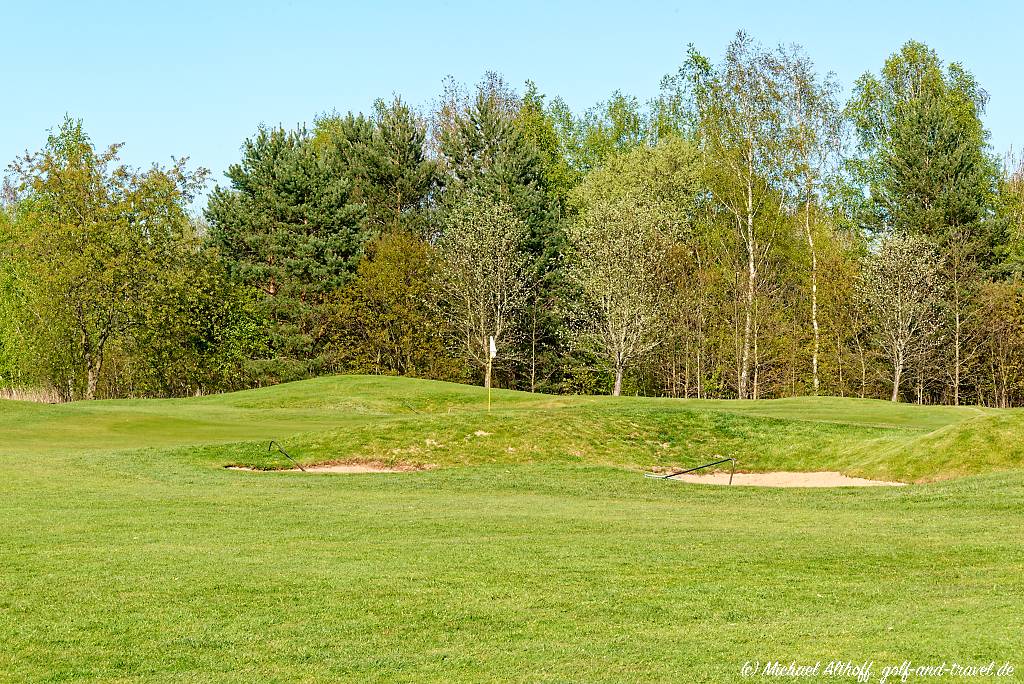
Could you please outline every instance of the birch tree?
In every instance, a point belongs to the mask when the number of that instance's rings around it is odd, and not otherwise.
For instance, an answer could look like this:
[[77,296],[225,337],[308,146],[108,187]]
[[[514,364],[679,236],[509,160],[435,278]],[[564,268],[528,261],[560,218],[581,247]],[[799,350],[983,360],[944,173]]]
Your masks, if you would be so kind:
[[825,178],[838,162],[841,152],[843,119],[837,98],[838,86],[830,74],[823,79],[816,74],[812,63],[797,47],[780,55],[784,73],[787,146],[790,157],[788,173],[793,198],[800,217],[809,255],[809,288],[813,344],[812,355],[812,378],[814,395],[820,392],[819,361],[821,349],[818,296],[819,281],[818,254],[815,241],[815,232],[820,229],[819,195]]
[[715,200],[732,219],[744,256],[742,323],[737,391],[739,398],[749,398],[750,392],[752,355],[755,335],[755,305],[760,283],[759,268],[771,247],[770,207],[778,198],[783,147],[782,66],[776,55],[762,49],[747,34],[740,32],[728,47],[722,64],[716,67],[693,49],[679,76],[680,83],[692,91],[696,136],[708,162],[708,182]]
[[443,300],[462,341],[467,358],[484,372],[484,387],[492,387],[492,366],[490,354],[490,337],[494,338],[499,357],[510,347],[531,287],[528,276],[530,259],[524,248],[528,235],[528,228],[508,204],[469,192],[462,202],[451,209],[443,224],[437,246],[442,262],[440,280]]

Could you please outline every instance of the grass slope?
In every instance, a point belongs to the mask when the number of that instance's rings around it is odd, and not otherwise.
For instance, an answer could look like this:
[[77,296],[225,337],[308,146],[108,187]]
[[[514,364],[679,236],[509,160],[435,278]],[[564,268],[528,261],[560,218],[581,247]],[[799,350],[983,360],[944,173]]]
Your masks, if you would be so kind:
[[[741,403],[541,396],[495,391],[495,411],[485,413],[479,388],[399,379],[340,377],[190,400],[98,402],[53,406],[0,402],[0,640],[0,681],[321,681],[736,682],[745,660],[875,660],[876,674],[888,663],[1011,661],[1023,670],[1024,498],[1019,413],[839,399],[802,399]],[[745,469],[837,469],[858,474],[928,480],[975,472],[971,477],[897,489],[801,490],[705,487],[648,480],[620,467],[694,462],[715,453],[739,456]],[[307,461],[360,458],[460,466],[393,475],[314,475],[224,471],[228,461],[280,466],[262,453],[272,437]]]
[[583,463],[641,468],[657,465],[695,465],[720,457],[735,456],[743,470],[838,470],[853,475],[910,481],[924,481],[1021,467],[1024,462],[1024,413],[967,407],[923,407],[873,400],[810,397],[765,401],[689,401],[647,398],[561,397],[495,390],[492,412],[487,413],[485,391],[476,387],[403,378],[337,376],[230,394],[191,399],[98,401],[51,406],[0,401],[0,436],[12,452],[30,454],[154,447],[227,445],[200,450],[199,458],[213,467],[233,463],[270,467],[289,466],[284,458],[268,456],[262,443],[276,438],[296,457],[307,463],[337,460],[363,460],[442,465],[470,465],[488,463]]

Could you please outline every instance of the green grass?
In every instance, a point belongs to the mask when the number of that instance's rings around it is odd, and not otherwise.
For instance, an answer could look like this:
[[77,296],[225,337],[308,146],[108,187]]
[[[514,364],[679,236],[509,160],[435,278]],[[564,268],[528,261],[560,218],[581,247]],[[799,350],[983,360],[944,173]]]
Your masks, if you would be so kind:
[[[742,402],[543,396],[496,391],[490,415],[479,388],[394,378],[337,377],[189,400],[110,401],[48,406],[0,401],[0,681],[156,681],[187,682],[318,681],[735,682],[745,660],[875,660],[877,674],[889,662],[1013,662],[1024,672],[1024,471],[1021,467],[1024,415],[1014,411],[912,406],[837,398]],[[805,490],[708,487],[645,479],[637,471],[654,465],[697,464],[716,454],[738,457],[743,470],[828,470],[926,483],[904,488]],[[276,439],[303,461],[362,460],[435,464],[435,470],[403,474],[311,475],[225,471],[227,462],[277,468],[287,463],[264,454],[268,439]]]

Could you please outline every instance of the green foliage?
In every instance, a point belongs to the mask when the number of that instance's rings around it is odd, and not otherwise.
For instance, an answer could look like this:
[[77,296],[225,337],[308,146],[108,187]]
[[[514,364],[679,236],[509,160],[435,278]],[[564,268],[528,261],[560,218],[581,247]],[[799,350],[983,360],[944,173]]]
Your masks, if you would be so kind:
[[898,401],[904,369],[922,357],[937,340],[939,304],[943,295],[941,283],[938,278],[938,256],[931,242],[919,235],[897,233],[883,238],[876,251],[866,256],[858,285],[858,293],[871,318],[877,345],[881,349],[892,369],[892,401]]
[[484,372],[484,384],[490,387],[492,364],[489,348],[492,337],[496,346],[500,366],[506,366],[510,360],[515,360],[516,344],[530,291],[530,255],[525,249],[528,236],[527,226],[511,206],[482,194],[471,194],[446,214],[437,245],[441,266],[438,282],[441,289],[440,300],[449,316],[457,339],[468,362]]
[[693,224],[693,215],[700,190],[700,165],[696,151],[685,141],[672,137],[653,148],[642,146],[607,160],[606,165],[590,173],[571,196],[578,216],[569,229],[570,249],[567,256],[567,274],[582,296],[576,309],[580,327],[578,340],[584,348],[594,352],[614,374],[613,395],[621,392],[624,371],[660,345],[666,332],[671,294],[670,262],[674,245],[685,239]]
[[545,105],[545,96],[540,93],[534,83],[527,81],[527,88],[515,120],[516,126],[522,133],[524,139],[534,147],[540,159],[545,187],[558,199],[561,210],[565,211],[570,190],[580,181],[580,172],[571,165],[564,135],[560,134],[560,121],[559,116],[565,106],[561,101],[557,100],[549,106]]
[[1018,276],[1024,273],[1024,158],[1015,160],[1008,156],[999,179],[998,192],[996,204],[996,218],[1003,232],[1003,240],[996,246],[996,252],[1001,262],[997,270],[1003,273],[1012,273]]
[[30,371],[31,355],[26,353],[27,349],[20,304],[23,300],[21,281],[25,278],[22,273],[23,265],[9,256],[13,254],[10,243],[14,238],[15,209],[0,204],[0,387],[16,387],[36,379],[28,375]]
[[[64,396],[179,395],[278,382],[342,369],[439,377],[470,377],[485,365],[481,350],[501,319],[498,385],[556,392],[624,388],[628,392],[687,397],[778,397],[803,393],[884,396],[892,363],[878,332],[889,312],[869,305],[855,292],[884,235],[922,236],[939,249],[935,285],[943,292],[928,339],[905,365],[918,401],[1016,403],[1014,384],[991,379],[993,367],[1014,368],[1016,353],[994,315],[1014,299],[995,282],[1013,283],[1024,262],[1024,203],[1019,170],[1012,162],[999,174],[980,118],[989,97],[963,65],[945,63],[928,46],[910,41],[875,74],[864,74],[844,112],[833,77],[822,77],[799,46],[767,48],[740,31],[715,64],[691,45],[681,68],[663,79],[660,94],[647,104],[622,91],[580,114],[529,81],[519,93],[493,72],[468,91],[450,80],[428,119],[400,98],[376,101],[371,112],[318,116],[312,130],[262,129],[243,145],[242,158],[208,200],[207,226],[191,223],[186,209],[195,184],[181,165],[145,174],[114,167],[113,158],[68,138],[53,154],[69,159],[66,196],[92,197],[81,206],[5,183],[0,234],[0,379],[4,385],[59,385]],[[581,341],[604,327],[619,353]],[[644,354],[621,353],[625,338],[644,339]],[[475,291],[488,288],[508,295],[499,308]],[[148,223],[173,227],[171,238],[148,236]],[[45,214],[52,250],[34,225]],[[97,305],[76,311],[74,297]],[[68,268],[55,254],[72,253]]]
[[550,386],[557,382],[558,358],[563,352],[559,333],[562,323],[558,315],[566,290],[559,267],[565,242],[561,218],[563,186],[549,186],[549,180],[558,178],[561,171],[551,166],[552,141],[546,127],[554,124],[549,120],[539,120],[539,96],[532,90],[525,104],[497,76],[489,75],[477,88],[472,99],[454,93],[437,114],[438,142],[443,159],[444,179],[443,204],[458,213],[458,205],[483,197],[508,207],[527,229],[522,248],[527,256],[523,285],[527,293],[523,315],[517,317],[517,328],[510,337],[516,348],[511,350],[501,368],[513,386]]
[[[615,91],[606,101],[598,104],[577,117],[559,97],[553,100],[547,111],[547,119],[558,140],[565,167],[559,176],[569,181],[569,187],[576,185],[587,173],[600,167],[613,156],[620,155],[640,146],[654,144],[663,137],[668,137],[679,132],[671,131],[659,136],[651,114],[646,112],[637,98]],[[557,187],[565,185],[563,180]]]
[[265,322],[262,318],[258,291],[232,283],[218,255],[210,250],[201,251],[197,249],[184,255],[174,270],[164,273],[153,285],[153,295],[148,309],[143,312],[126,349],[127,357],[135,367],[130,391],[132,395],[181,396],[244,388],[260,382],[261,378],[254,375],[249,365],[250,359],[264,358],[269,353]]
[[301,377],[325,368],[323,319],[325,299],[349,280],[362,254],[368,232],[361,226],[365,207],[352,201],[352,183],[343,173],[344,166],[336,148],[321,149],[305,130],[262,129],[243,146],[243,161],[228,168],[229,188],[215,187],[205,213],[211,225],[207,241],[220,252],[235,283],[263,292],[261,317],[271,322],[268,327],[270,356],[256,364],[268,380]]
[[156,167],[142,173],[117,164],[118,145],[97,152],[79,121],[68,119],[50,136],[44,149],[18,161],[13,167],[19,179],[18,219],[8,243],[9,257],[17,265],[6,273],[17,275],[20,324],[41,380],[56,388],[65,398],[96,397],[108,351],[126,339],[144,318],[154,300],[163,275],[174,270],[193,246],[186,208],[206,172],[187,173],[181,160],[167,170]]
[[1024,398],[1024,284],[1018,279],[1010,281],[982,282],[974,302],[975,306],[968,321],[970,339],[977,341],[978,349],[974,371],[977,378],[977,394],[986,404],[999,407],[1019,406]]
[[447,346],[451,333],[439,310],[437,278],[440,266],[433,248],[418,238],[405,232],[391,232],[380,237],[368,247],[367,256],[360,264],[355,277],[337,296],[332,317],[336,337],[331,343],[341,368],[360,373],[393,374],[440,379],[460,379],[464,373],[459,361],[451,356]]
[[545,169],[540,152],[523,129],[529,130],[532,135],[540,135],[518,120],[521,105],[519,99],[498,79],[479,84],[472,100],[456,107],[450,105],[437,114],[442,121],[438,141],[443,160],[443,180],[446,202],[454,205],[470,194],[488,196],[511,207],[530,229],[530,249],[539,258],[543,259],[555,227],[553,215],[556,211],[546,185]]
[[344,173],[353,183],[351,200],[365,205],[366,213],[363,224],[368,233],[376,234],[403,229],[424,236],[429,232],[428,210],[429,202],[437,184],[437,163],[428,157],[425,145],[426,125],[399,97],[388,104],[379,99],[374,105],[374,113],[371,118],[349,115],[345,117],[324,117],[317,121],[315,137],[327,157],[334,154],[342,160]]
[[985,152],[988,135],[980,120],[988,97],[970,74],[955,62],[945,70],[935,51],[913,40],[886,61],[879,78],[867,73],[858,80],[848,111],[855,126],[861,157],[853,163],[858,179],[871,192],[872,229],[921,233],[941,244],[946,242],[952,233],[963,230],[976,234],[987,212],[995,184],[995,169]]

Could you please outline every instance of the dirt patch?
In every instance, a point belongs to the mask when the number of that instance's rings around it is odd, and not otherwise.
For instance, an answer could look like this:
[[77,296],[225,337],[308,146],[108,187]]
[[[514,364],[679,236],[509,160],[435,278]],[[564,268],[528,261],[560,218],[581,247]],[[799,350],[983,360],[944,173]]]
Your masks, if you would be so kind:
[[[405,464],[389,465],[372,462],[331,462],[303,466],[305,473],[406,473],[427,470],[433,467],[429,465],[415,465]],[[299,473],[303,472],[298,468],[264,469],[248,466],[230,465],[224,467],[229,470],[239,470],[257,472],[284,472]]]
[[[905,486],[906,483],[875,480],[856,477],[850,477],[834,471],[816,472],[791,472],[781,471],[764,473],[735,473],[732,480],[732,486],[787,487],[804,487],[808,488],[841,487],[898,486]],[[698,474],[694,473],[676,476],[667,479],[692,483],[716,485],[729,485],[730,474],[726,472],[716,472],[707,474]]]

